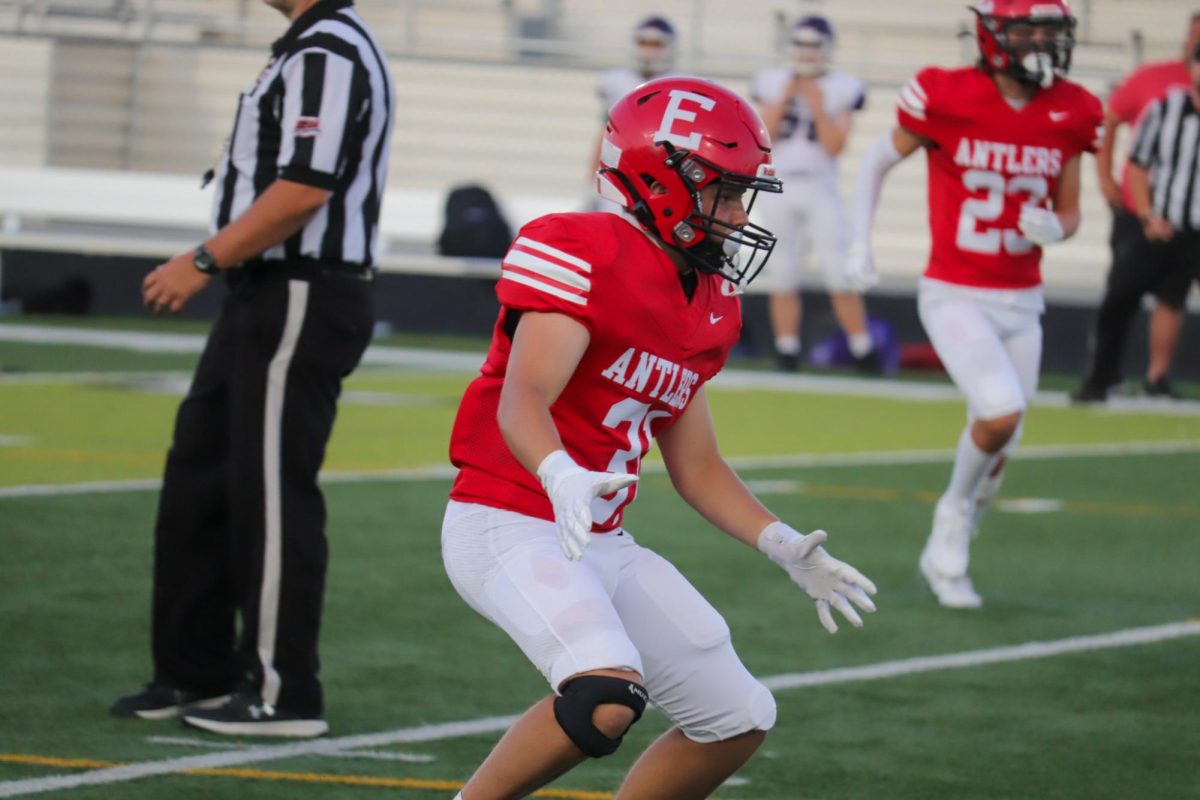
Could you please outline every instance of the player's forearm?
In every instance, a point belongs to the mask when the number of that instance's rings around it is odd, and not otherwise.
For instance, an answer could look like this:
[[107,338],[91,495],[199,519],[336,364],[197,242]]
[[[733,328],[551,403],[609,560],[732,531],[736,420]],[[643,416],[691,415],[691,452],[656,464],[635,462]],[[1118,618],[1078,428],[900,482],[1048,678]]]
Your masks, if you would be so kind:
[[301,229],[318,209],[327,202],[331,192],[299,183],[279,179],[270,185],[252,204],[246,212],[216,233],[205,243],[220,268],[230,268],[255,257],[272,247],[279,244]]
[[1081,222],[1081,212],[1077,209],[1063,211],[1055,211],[1063,231],[1063,239],[1067,239],[1073,236],[1077,232]]
[[536,474],[537,467],[547,455],[556,450],[564,448],[545,399],[534,389],[507,381],[501,394],[497,412],[497,422],[503,438],[513,456],[531,473]]
[[684,500],[714,526],[751,547],[756,549],[759,535],[766,526],[778,519],[759,501],[722,457],[716,456],[689,462],[686,467],[669,470],[673,485]]

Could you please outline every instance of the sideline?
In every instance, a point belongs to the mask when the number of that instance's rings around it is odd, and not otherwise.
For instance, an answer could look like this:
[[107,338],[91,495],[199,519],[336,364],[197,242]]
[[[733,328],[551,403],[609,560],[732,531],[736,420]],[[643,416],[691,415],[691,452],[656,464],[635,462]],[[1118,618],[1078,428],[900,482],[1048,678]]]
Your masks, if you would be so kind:
[[[66,774],[0,782],[0,797],[14,797],[93,785],[109,784],[192,770],[222,769],[240,765],[400,743],[428,742],[506,730],[518,719],[519,714],[401,729],[376,733],[286,744],[253,746],[239,751],[223,751],[202,755],[135,763],[91,770],[81,774]],[[1069,654],[1151,644],[1200,634],[1200,619],[1123,630],[1098,635],[1078,636],[1046,642],[1036,642],[935,656],[919,657],[848,668],[778,675],[763,679],[763,683],[776,690],[873,680],[944,670],[1045,658]]]

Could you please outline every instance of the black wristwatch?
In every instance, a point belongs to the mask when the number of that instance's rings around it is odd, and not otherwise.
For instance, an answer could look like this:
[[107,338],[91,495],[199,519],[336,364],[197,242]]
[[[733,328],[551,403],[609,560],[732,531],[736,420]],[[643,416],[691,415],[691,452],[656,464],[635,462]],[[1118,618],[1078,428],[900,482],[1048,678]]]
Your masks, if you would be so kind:
[[202,244],[195,248],[193,258],[193,263],[196,269],[201,272],[210,275],[214,275],[219,271],[213,255],[209,249]]

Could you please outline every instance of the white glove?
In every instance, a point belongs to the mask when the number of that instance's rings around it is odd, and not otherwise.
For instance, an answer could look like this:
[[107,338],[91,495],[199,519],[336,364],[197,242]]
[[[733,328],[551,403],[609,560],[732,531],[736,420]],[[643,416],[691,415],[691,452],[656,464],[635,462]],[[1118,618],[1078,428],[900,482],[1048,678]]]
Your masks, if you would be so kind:
[[863,621],[848,600],[866,612],[874,612],[876,608],[869,596],[877,592],[875,585],[855,568],[830,556],[820,545],[827,540],[827,534],[820,529],[804,536],[781,521],[775,521],[763,529],[758,541],[758,549],[786,571],[791,579],[815,601],[820,623],[832,634],[839,630],[830,611],[830,606],[836,609],[855,627],[862,627]]
[[1038,246],[1043,246],[1064,240],[1064,232],[1060,221],[1056,213],[1048,209],[1031,205],[1024,205],[1021,210],[1018,227],[1022,235],[1028,240]]
[[858,293],[864,292],[876,285],[880,281],[874,262],[871,247],[867,242],[855,241],[850,244],[843,272],[846,288],[851,291]]
[[593,520],[590,505],[594,498],[618,491],[636,482],[638,475],[588,471],[580,466],[563,450],[556,450],[546,456],[537,468],[537,474],[552,504],[561,547],[568,559],[575,560],[582,558],[584,548],[589,544]]

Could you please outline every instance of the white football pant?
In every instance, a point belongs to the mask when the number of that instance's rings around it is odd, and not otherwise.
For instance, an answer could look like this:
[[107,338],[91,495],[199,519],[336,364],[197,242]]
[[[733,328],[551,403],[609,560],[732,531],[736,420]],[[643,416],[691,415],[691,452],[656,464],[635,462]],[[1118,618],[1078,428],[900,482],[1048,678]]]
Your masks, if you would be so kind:
[[472,608],[504,630],[547,679],[554,692],[573,674],[599,669],[633,669],[642,675],[651,700],[688,738],[703,743],[722,741],[753,729],[769,730],[775,722],[776,708],[772,694],[747,671],[734,650],[726,621],[669,562],[638,544],[627,531],[594,535],[581,560],[572,562],[563,555],[554,523],[487,506],[450,501],[442,527],[442,550],[445,567],[455,589]]
[[961,286],[922,277],[918,291],[919,316],[933,346],[954,383],[967,399],[970,418],[988,420],[1024,411],[1037,388],[1042,342],[1041,314],[1045,306],[1041,287],[1012,291]]

